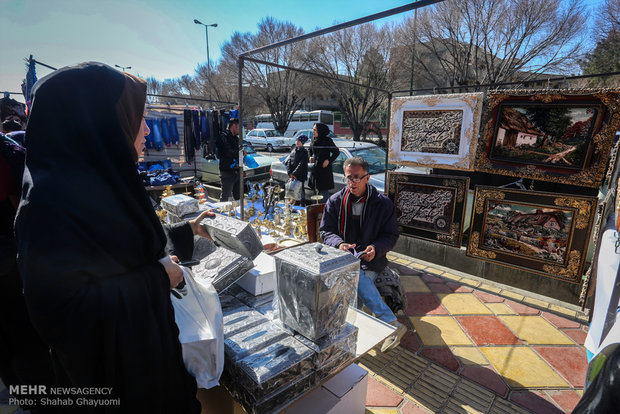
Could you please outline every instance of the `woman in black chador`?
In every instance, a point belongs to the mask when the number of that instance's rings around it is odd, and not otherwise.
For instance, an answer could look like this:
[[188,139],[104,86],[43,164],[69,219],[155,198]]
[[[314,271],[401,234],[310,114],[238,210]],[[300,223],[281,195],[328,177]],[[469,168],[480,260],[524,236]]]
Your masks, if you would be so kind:
[[330,131],[327,125],[320,123],[315,123],[313,130],[314,137],[311,143],[310,148],[311,161],[314,162],[314,169],[311,176],[310,183],[310,187],[316,190],[319,194],[323,196],[322,203],[326,203],[329,196],[329,190],[334,189],[334,181],[333,177],[332,164],[341,152],[328,135]]
[[[119,398],[120,406],[111,405],[102,410],[114,412],[190,413],[201,411],[196,397],[196,383],[184,367],[169,289],[182,281],[181,269],[166,254],[166,237],[139,177],[135,164],[144,144],[144,134],[148,130],[143,118],[146,96],[146,82],[98,63],[86,63],[56,71],[39,81],[35,89],[33,106],[26,133],[28,145],[23,191],[16,221],[20,271],[23,279],[25,297],[33,324],[51,349],[59,385],[78,387],[112,387],[112,395],[96,395],[91,398]],[[93,407],[73,405],[77,412],[90,412]]]

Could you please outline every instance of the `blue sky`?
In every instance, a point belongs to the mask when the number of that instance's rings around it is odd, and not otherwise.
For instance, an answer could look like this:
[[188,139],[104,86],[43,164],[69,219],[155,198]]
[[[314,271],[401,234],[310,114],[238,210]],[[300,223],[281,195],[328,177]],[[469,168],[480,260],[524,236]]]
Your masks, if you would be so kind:
[[[346,21],[409,3],[405,0],[368,1],[332,0],[293,1],[289,0],[239,0],[235,2],[195,0],[0,0],[0,38],[2,42],[0,70],[0,91],[19,91],[21,82],[25,75],[24,59],[31,54],[38,60],[56,68],[93,59],[112,65],[132,66],[131,72],[144,77],[153,76],[161,80],[193,73],[197,65],[206,61],[205,27],[193,24],[193,18],[208,24],[217,22],[218,28],[209,28],[210,55],[213,62],[219,58],[221,45],[236,31],[255,31],[257,22],[263,17],[270,16],[295,23],[307,31],[330,26],[336,21]],[[38,77],[46,75],[50,70],[37,66]],[[389,18],[393,21],[402,19],[407,13]],[[598,3],[603,0],[589,0],[588,3]],[[21,97],[14,97],[23,102]]]

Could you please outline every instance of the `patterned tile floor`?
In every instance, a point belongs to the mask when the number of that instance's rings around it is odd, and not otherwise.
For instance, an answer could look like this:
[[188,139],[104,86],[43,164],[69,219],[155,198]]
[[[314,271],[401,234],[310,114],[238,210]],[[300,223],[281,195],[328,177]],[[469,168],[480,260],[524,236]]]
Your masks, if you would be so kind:
[[586,353],[583,345],[587,331],[587,317],[574,307],[499,285],[394,253],[389,255],[391,267],[399,273],[408,296],[409,306],[404,315],[399,315],[399,320],[410,328],[398,347],[386,354],[373,350],[359,362],[370,372],[366,414],[454,413],[568,413],[575,407],[583,391],[586,366]]
[[[586,366],[586,353],[583,345],[587,331],[587,317],[573,308],[554,303],[469,276],[424,263],[400,254],[390,254],[391,267],[400,273],[409,301],[408,310],[398,319],[410,328],[397,348],[386,354],[373,350],[358,362],[370,372],[365,414],[472,413],[507,414],[536,413],[569,413],[577,403],[583,391]],[[0,383],[0,414],[22,414],[20,408],[8,406],[8,390]]]

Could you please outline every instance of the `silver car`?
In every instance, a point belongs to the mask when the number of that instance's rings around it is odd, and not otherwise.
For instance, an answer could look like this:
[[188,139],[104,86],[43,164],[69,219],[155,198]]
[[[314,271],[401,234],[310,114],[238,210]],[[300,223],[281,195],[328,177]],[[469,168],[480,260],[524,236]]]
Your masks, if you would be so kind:
[[264,149],[270,152],[277,150],[291,150],[295,145],[295,139],[281,136],[275,129],[254,129],[247,133],[247,135],[243,138],[250,143],[255,149],[259,150]]
[[[277,158],[266,156],[259,154],[249,145],[244,141],[244,150],[253,157],[258,164],[257,168],[251,168],[244,164],[244,178],[254,182],[266,180],[270,178],[269,172],[272,163],[278,160]],[[200,160],[200,169],[202,181],[209,183],[220,183],[219,170],[219,160],[215,154],[210,156],[207,153],[206,146]]]
[[[332,139],[341,152],[332,165],[335,187],[330,193],[334,193],[342,189],[346,184],[343,168],[344,161],[348,158],[359,156],[365,159],[369,164],[370,184],[377,188],[380,192],[384,192],[385,184],[385,165],[386,155],[385,151],[376,145],[371,143],[358,142],[346,139]],[[290,154],[272,163],[271,168],[271,175],[274,181],[285,183],[288,179],[287,169],[285,164]],[[403,172],[408,172],[424,174],[428,173],[429,168],[415,168],[388,164],[388,169]],[[306,195],[311,194],[311,190],[308,186],[308,181],[305,181]],[[311,162],[308,169],[312,169],[313,165]],[[304,147],[309,148],[309,141]]]

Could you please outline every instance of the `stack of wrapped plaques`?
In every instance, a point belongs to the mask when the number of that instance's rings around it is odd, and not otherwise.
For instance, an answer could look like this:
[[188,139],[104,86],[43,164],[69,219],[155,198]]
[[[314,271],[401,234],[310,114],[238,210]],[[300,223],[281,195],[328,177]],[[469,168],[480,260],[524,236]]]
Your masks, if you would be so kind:
[[226,386],[249,413],[269,413],[303,393],[315,385],[315,379],[312,360],[313,351],[295,339],[289,336],[249,355],[235,364],[235,368],[227,373],[223,380]]
[[[251,327],[247,327],[231,335],[225,336],[224,346],[225,360],[231,363],[239,361],[264,349],[272,344],[289,337],[289,334],[269,321],[256,311],[252,310],[260,315],[264,322]],[[248,321],[252,318],[249,314]]]
[[358,328],[350,324],[345,322],[342,328],[315,341],[311,341],[299,334],[295,338],[314,351],[313,362],[317,375],[317,382],[332,374],[335,370],[342,366],[348,365],[355,357],[358,332]]
[[255,296],[250,293],[246,292],[246,291],[242,289],[236,292],[235,297],[248,306],[255,308],[257,308],[267,303],[271,303],[273,300],[274,294],[271,292],[260,295]]
[[220,214],[217,214],[213,217],[207,217],[201,223],[207,230],[215,242],[217,244],[253,260],[262,252],[263,246],[256,232],[250,224],[250,223]]
[[360,265],[359,260],[349,253],[320,243],[312,243],[284,250],[276,255],[277,295],[280,319],[284,325],[313,341],[339,330],[344,325],[349,305],[353,303],[356,296]]
[[201,260],[199,264],[193,267],[192,270],[196,280],[200,283],[212,284],[218,293],[223,291],[233,284],[254,266],[251,260],[234,252],[221,247],[218,247],[211,253]]
[[167,213],[168,219],[170,223],[176,223],[188,219],[191,214],[194,217],[198,215],[199,209],[199,205],[198,200],[183,194],[172,195],[161,199],[161,206]]
[[267,323],[269,321],[262,314],[242,304],[237,307],[229,307],[223,310],[223,325],[224,323],[223,331],[225,338],[232,337],[253,327]]

